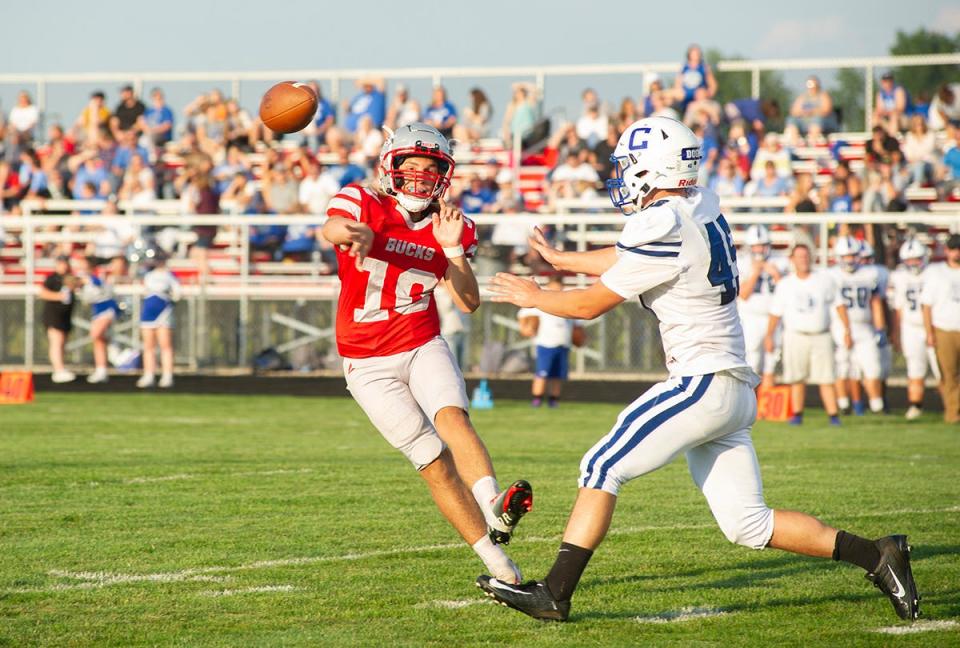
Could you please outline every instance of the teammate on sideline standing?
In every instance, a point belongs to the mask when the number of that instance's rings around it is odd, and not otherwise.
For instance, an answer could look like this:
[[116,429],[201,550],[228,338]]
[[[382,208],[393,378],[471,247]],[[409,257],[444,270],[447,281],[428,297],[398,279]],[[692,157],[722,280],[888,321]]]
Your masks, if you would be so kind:
[[929,259],[929,251],[927,247],[915,239],[909,239],[900,247],[899,256],[902,265],[891,274],[892,304],[895,323],[890,329],[896,334],[898,344],[905,359],[908,382],[907,391],[909,406],[905,416],[907,420],[915,420],[922,415],[925,386],[924,382],[930,366],[927,349],[921,300],[921,294],[924,278],[923,274]]
[[757,549],[768,546],[806,555],[842,560],[862,567],[870,580],[888,595],[899,617],[916,619],[919,601],[912,575],[906,536],[898,535],[872,541],[830,527],[804,513],[770,509],[763,500],[760,473],[750,434],[758,406],[754,390],[759,380],[746,362],[742,331],[735,303],[739,279],[730,229],[720,210],[717,194],[696,185],[701,153],[700,142],[686,126],[670,118],[652,117],[635,122],[622,134],[613,155],[617,177],[608,181],[612,201],[630,216],[615,247],[587,252],[557,252],[531,238],[531,245],[558,270],[600,275],[599,281],[585,289],[558,292],[541,290],[535,281],[501,273],[493,281],[495,299],[567,317],[594,318],[637,295],[659,320],[669,378],[651,388],[623,411],[611,431],[583,456],[579,491],[555,562],[545,579],[515,586],[484,575],[476,583],[490,596],[533,617],[566,621],[572,596],[592,554],[608,532],[620,488],[626,482],[664,466],[684,452],[693,478],[704,494],[718,524],[730,541]]
[[[854,414],[863,415],[865,411],[860,384],[861,379],[868,397],[870,410],[876,414],[884,410],[882,384],[881,347],[887,344],[885,313],[883,293],[886,287],[873,266],[862,264],[860,255],[861,243],[848,235],[837,239],[834,248],[836,264],[830,271],[838,290],[837,303],[846,306],[849,323],[841,322],[835,312],[831,329],[836,347],[836,363],[838,406],[844,414],[852,407]],[[850,334],[852,346],[845,344],[846,332]]]
[[532,489],[521,479],[500,493],[488,451],[471,424],[463,375],[440,333],[438,310],[432,295],[440,280],[460,310],[472,313],[480,303],[478,283],[467,260],[477,246],[476,228],[459,210],[442,202],[455,166],[449,141],[431,126],[415,122],[399,128],[387,138],[381,150],[379,186],[346,185],[329,203],[322,235],[338,248],[339,274],[342,284],[336,320],[337,342],[349,391],[385,439],[407,457],[426,481],[437,507],[493,573],[506,582],[519,582],[521,573],[498,544],[508,542],[517,522],[532,506]]
[[944,406],[944,421],[948,423],[960,423],[960,234],[951,234],[946,245],[946,261],[931,265],[924,273],[921,296],[921,300],[928,347],[934,348],[941,373],[940,387]]
[[807,382],[818,385],[823,405],[832,426],[840,425],[835,384],[834,347],[830,331],[831,317],[835,310],[843,329],[841,344],[852,345],[846,306],[836,303],[836,286],[826,271],[812,271],[810,248],[802,243],[794,246],[791,256],[794,272],[785,277],[777,286],[770,308],[766,345],[768,349],[773,349],[775,344],[774,336],[782,322],[783,331],[784,382],[791,385],[791,406],[793,413],[788,422],[792,425],[802,425]]
[[745,340],[747,361],[754,372],[762,375],[762,386],[771,388],[775,383],[775,372],[781,349],[779,329],[775,335],[774,350],[766,352],[765,343],[771,303],[776,285],[787,272],[787,261],[782,257],[771,257],[772,243],[768,228],[762,225],[756,224],[748,227],[745,237],[745,254],[738,255],[738,270],[740,278],[738,305]]

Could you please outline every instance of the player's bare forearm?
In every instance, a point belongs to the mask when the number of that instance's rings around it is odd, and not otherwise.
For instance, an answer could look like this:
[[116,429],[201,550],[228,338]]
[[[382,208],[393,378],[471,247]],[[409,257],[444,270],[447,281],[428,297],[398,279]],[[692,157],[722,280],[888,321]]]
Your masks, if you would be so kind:
[[617,262],[616,247],[609,247],[596,250],[581,252],[570,251],[558,253],[559,264],[553,264],[557,269],[568,272],[585,274],[593,276],[600,276]]
[[871,300],[871,307],[873,319],[875,325],[875,329],[879,330],[886,328],[886,314],[882,299],[876,295]]
[[324,238],[333,245],[342,245],[351,243],[351,232],[348,226],[352,221],[342,217],[329,217],[323,225],[321,229]]
[[768,324],[766,336],[773,337],[780,322],[781,317],[776,315],[770,315],[768,319]]
[[490,289],[494,294],[494,301],[511,303],[518,306],[536,308],[544,312],[562,317],[576,319],[593,319],[613,308],[624,301],[623,297],[614,292],[599,281],[588,288],[562,291],[542,290],[534,279],[517,277],[506,273],[499,273],[491,280]]
[[472,313],[480,306],[479,286],[471,267],[465,256],[460,256],[449,259],[446,273],[444,277],[445,284],[454,302],[461,311],[467,313]]
[[925,330],[929,339],[933,339],[934,335],[934,328],[932,322],[932,313],[931,306],[927,305],[922,305],[922,311]]

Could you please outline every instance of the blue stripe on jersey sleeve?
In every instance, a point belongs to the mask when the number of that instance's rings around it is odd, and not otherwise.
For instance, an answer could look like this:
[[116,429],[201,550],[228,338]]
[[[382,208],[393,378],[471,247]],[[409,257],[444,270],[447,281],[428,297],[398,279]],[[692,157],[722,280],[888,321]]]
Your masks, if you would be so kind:
[[617,248],[637,254],[654,257],[679,257],[679,251],[674,251],[650,249],[645,249],[644,246],[630,247],[624,246],[618,243]]

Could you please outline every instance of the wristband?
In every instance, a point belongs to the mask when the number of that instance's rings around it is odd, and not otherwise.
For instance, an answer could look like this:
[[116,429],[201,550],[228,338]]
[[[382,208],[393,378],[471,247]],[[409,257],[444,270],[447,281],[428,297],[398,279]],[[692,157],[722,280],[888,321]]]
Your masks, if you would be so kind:
[[464,256],[465,253],[462,245],[458,245],[454,247],[443,247],[443,252],[445,256],[449,259]]

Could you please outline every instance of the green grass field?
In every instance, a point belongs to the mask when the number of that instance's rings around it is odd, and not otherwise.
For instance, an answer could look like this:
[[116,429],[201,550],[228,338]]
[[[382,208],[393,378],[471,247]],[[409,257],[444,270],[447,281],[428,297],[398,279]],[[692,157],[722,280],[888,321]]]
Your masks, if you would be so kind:
[[[824,416],[811,411],[805,428],[760,424],[754,434],[770,504],[813,512],[834,525],[871,538],[893,532],[909,533],[925,620],[904,636],[878,632],[905,629],[888,603],[853,566],[731,546],[717,529],[682,460],[625,487],[612,532],[586,571],[568,624],[543,624],[486,601],[472,583],[483,567],[435,511],[423,483],[400,455],[388,447],[350,400],[246,396],[41,394],[33,405],[0,407],[0,646],[331,646],[436,646],[813,645],[960,645],[960,435],[933,416],[907,426],[900,417],[849,419],[842,429],[828,428]],[[495,410],[475,413],[474,420],[490,448],[502,483],[523,476],[536,487],[536,510],[525,519],[509,549],[528,577],[541,577],[550,566],[575,492],[579,458],[610,426],[620,406],[567,404],[557,411],[533,411],[523,403],[498,402]]]

